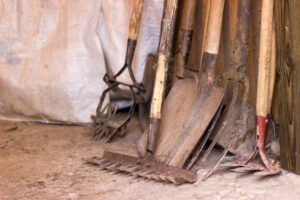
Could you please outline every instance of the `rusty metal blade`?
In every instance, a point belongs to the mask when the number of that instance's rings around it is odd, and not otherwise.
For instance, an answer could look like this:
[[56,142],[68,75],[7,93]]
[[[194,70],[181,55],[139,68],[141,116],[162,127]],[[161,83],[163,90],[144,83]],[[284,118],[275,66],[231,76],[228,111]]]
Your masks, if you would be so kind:
[[275,168],[273,169],[265,169],[262,171],[254,173],[254,175],[261,176],[272,176],[281,174],[283,172],[278,168],[273,167]]
[[222,88],[217,88],[212,82],[206,81],[199,82],[197,79],[187,78],[182,80],[178,80],[173,86],[164,103],[164,106],[162,112],[162,119],[157,144],[157,148],[154,155],[158,161],[174,166],[182,167],[203,135],[221,104],[224,94]]
[[250,163],[246,164],[243,166],[231,169],[229,170],[234,171],[240,173],[245,173],[253,171],[261,171],[265,170],[265,167],[260,164],[254,163]]
[[102,163],[104,164],[104,168],[111,171],[117,171],[126,172],[138,177],[142,177],[148,179],[159,181],[171,182],[172,183],[177,184],[190,183],[194,183],[197,179],[197,174],[194,172],[182,169],[182,168],[170,166],[165,164],[154,161],[147,161],[134,157],[122,154],[105,151],[103,157],[104,158],[99,158],[95,157],[88,159],[88,163],[93,163],[93,160],[95,160],[95,163],[99,165],[103,168]]

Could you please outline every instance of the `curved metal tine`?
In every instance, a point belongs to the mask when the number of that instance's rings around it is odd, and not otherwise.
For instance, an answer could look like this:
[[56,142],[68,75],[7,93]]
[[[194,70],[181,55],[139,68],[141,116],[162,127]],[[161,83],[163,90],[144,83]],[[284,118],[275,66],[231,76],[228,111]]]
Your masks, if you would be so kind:
[[[241,155],[237,155],[232,158],[227,159],[228,160],[221,164],[221,165],[225,167],[241,167],[247,165],[251,160],[257,156],[258,152],[257,148],[255,146],[255,148],[251,154],[249,155],[251,156],[246,157],[242,156],[244,157],[241,159],[235,159],[235,157],[241,157]],[[225,158],[222,160],[226,160],[226,157]]]
[[133,87],[130,87],[131,92],[133,100],[133,103],[129,111],[130,116],[132,116],[134,112],[134,108],[135,108],[137,101],[136,103],[136,98]]
[[252,153],[249,157],[243,164],[245,165],[251,161],[249,160],[251,160],[257,156],[258,152],[258,150],[256,146],[254,150]]
[[125,63],[123,66],[113,77],[115,79],[124,72],[124,70],[129,66]]
[[[216,144],[219,139],[222,135],[224,131],[227,126],[227,121],[225,121],[220,128],[215,136],[215,137],[207,150],[202,158],[201,158],[199,166],[204,162],[212,150],[213,148]],[[233,91],[233,96],[232,100],[230,104],[226,115],[228,116],[232,111],[233,109],[233,105],[235,104],[237,97],[238,92],[238,88]],[[224,93],[226,94],[228,83],[228,81],[226,81],[226,83]]]
[[99,140],[101,138],[102,130],[103,130],[101,125],[100,129],[97,130],[97,132],[95,132],[95,137],[94,138],[95,140]]
[[139,84],[136,80],[133,72],[132,67],[130,64],[128,67],[128,71],[132,80],[133,84],[133,85],[138,86]]
[[190,161],[187,167],[185,168],[188,170],[190,170],[198,160],[199,156],[208,140],[221,114],[222,109],[224,104],[224,99],[223,99],[219,108],[218,109],[218,110],[208,131],[206,134],[204,139],[202,140],[200,145],[192,159]]
[[111,104],[108,104],[107,109],[107,113],[106,111],[107,115],[107,119],[108,119],[112,116],[111,113],[112,111]]
[[105,127],[103,125],[99,125],[95,128],[95,132],[98,133]]
[[98,139],[101,139],[106,136],[109,131],[109,128],[105,125],[101,127],[103,127],[100,131],[99,129]]
[[114,135],[115,137],[116,134],[120,129],[122,125],[120,126],[119,127],[114,129],[112,132],[113,133],[107,133],[105,136],[104,141],[105,143],[110,142]]
[[[112,138],[112,136],[113,138],[115,134],[116,135],[120,130],[121,129],[128,124],[131,119],[131,118],[133,114],[136,103],[136,99],[134,91],[132,85],[130,88],[133,100],[133,103],[129,111],[129,117],[128,115],[125,121],[123,121],[125,122],[121,124],[123,125],[121,125],[112,132],[105,141],[105,142],[109,142]],[[116,111],[117,110],[113,111],[116,112]]]
[[[243,79],[244,80],[241,80],[244,85],[245,89],[242,101],[242,105],[241,108],[242,108],[240,113],[239,120],[237,120],[235,126],[234,125],[234,130],[231,135],[229,144],[227,146],[223,151],[221,156],[215,165],[202,179],[204,181],[211,175],[220,164],[223,159],[226,155],[229,150],[230,146],[231,147],[234,137],[236,134],[239,127],[242,115],[245,109],[248,96],[249,92],[249,81],[247,77],[245,75]],[[238,87],[237,88],[238,90]]]
[[101,115],[99,116],[103,117],[106,115],[104,114],[106,110],[107,110],[110,103],[107,103],[101,111],[100,113]]
[[98,137],[97,136],[99,132],[99,128],[100,130],[103,126],[103,124],[101,121],[99,125],[97,122],[97,119],[104,117],[103,116],[102,112],[104,112],[108,105],[106,105],[101,112],[98,113],[93,120],[94,125],[93,123],[92,139],[93,138],[97,140]]
[[116,103],[113,107],[112,115],[115,116],[117,112],[118,108],[118,105]]
[[106,95],[110,90],[119,85],[119,83],[114,83],[114,84],[110,86],[102,92],[102,94],[100,98],[100,101],[97,107],[96,111],[96,115],[100,114],[101,113],[101,109],[103,105]]

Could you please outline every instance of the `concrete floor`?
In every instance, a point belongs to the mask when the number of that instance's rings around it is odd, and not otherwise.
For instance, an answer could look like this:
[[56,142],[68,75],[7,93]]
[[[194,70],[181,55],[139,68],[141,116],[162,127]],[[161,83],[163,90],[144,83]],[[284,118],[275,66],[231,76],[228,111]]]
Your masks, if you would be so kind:
[[[286,172],[280,176],[262,179],[251,174],[238,174],[227,171],[215,174],[206,181],[178,186],[135,178],[124,174],[118,174],[100,170],[96,167],[85,164],[82,159],[94,156],[100,156],[103,152],[104,147],[118,151],[125,150],[135,155],[135,144],[125,137],[122,144],[115,142],[109,145],[105,145],[98,141],[93,141],[90,136],[90,131],[87,127],[72,126],[46,125],[0,121],[0,199],[44,199],[149,199],[199,199],[203,200],[250,199],[262,200],[287,199],[300,199],[300,177]],[[133,139],[138,138],[140,130],[135,126],[129,130]],[[203,169],[198,172],[200,178],[207,170]]]

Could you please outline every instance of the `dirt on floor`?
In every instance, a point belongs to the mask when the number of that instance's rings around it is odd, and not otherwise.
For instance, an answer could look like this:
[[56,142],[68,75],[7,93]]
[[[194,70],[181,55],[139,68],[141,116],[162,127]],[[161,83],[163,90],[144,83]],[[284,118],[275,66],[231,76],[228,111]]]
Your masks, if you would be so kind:
[[[252,174],[239,174],[227,171],[216,173],[204,182],[199,181],[194,184],[187,184],[179,186],[136,178],[127,175],[100,170],[96,167],[85,164],[83,159],[102,155],[105,147],[120,152],[126,150],[126,153],[136,154],[134,141],[138,138],[141,133],[135,121],[129,128],[129,137],[123,138],[120,144],[120,140],[108,145],[91,139],[89,127],[75,126],[50,125],[16,122],[0,121],[0,199],[44,199],[121,199],[197,199],[201,200],[252,199],[260,200],[275,199],[300,199],[300,176],[285,172],[280,176],[262,179]],[[204,175],[207,169],[198,170],[199,177]]]

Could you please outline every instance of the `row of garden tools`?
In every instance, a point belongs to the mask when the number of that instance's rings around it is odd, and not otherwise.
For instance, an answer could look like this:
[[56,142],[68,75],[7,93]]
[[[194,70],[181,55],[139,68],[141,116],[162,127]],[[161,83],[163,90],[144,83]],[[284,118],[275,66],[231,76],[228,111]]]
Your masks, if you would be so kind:
[[[152,86],[154,70],[153,66],[147,64],[146,67],[142,83],[138,83],[134,75],[132,67],[132,63],[137,43],[138,34],[141,22],[144,0],[135,0],[133,4],[133,8],[130,19],[130,23],[128,37],[127,48],[124,66],[114,75],[108,72],[104,75],[103,80],[108,86],[108,88],[104,90],[100,98],[100,101],[96,110],[96,114],[91,117],[93,121],[93,138],[97,140],[101,139],[105,142],[109,142],[115,135],[123,136],[126,132],[126,128],[134,113],[137,104],[145,104],[150,97]],[[121,117],[117,115],[118,107],[116,103],[110,103],[104,104],[106,97],[109,92],[114,92],[121,96],[121,98],[132,101],[131,105],[126,117]],[[132,83],[128,83],[119,81],[117,79],[120,75],[124,73],[126,69],[128,70]],[[147,59],[150,63],[153,58],[151,57]]]
[[[229,126],[233,127],[230,133],[230,141],[215,164],[202,179],[207,179],[222,162],[224,166],[228,160],[227,153],[233,142],[233,138],[236,136],[245,107],[249,91],[249,82],[245,73],[248,60],[250,29],[250,17],[251,0],[238,0],[238,6],[236,30],[230,66],[225,67],[219,75],[215,77],[221,34],[225,0],[208,0],[207,5],[200,68],[199,72],[189,72],[185,69],[189,53],[194,23],[194,16],[196,4],[196,0],[183,1],[183,15],[181,20],[179,37],[181,42],[176,52],[175,67],[176,78],[170,92],[164,100],[168,69],[171,53],[178,0],[165,0],[160,39],[158,50],[155,76],[152,94],[149,124],[137,144],[139,157],[105,151],[102,158],[95,157],[88,159],[89,163],[97,165],[101,168],[116,171],[126,172],[139,177],[178,184],[195,182],[197,178],[196,172],[206,160],[213,148],[224,134],[224,130]],[[265,155],[263,143],[264,137],[263,129],[264,125],[261,118],[265,116],[258,112],[258,129],[262,132],[258,133],[257,145],[261,156],[268,170],[279,170],[271,165]],[[263,56],[271,51],[265,48],[271,48],[271,42],[267,44],[265,36],[261,32],[260,65],[269,65]],[[266,80],[266,73],[261,70],[267,68],[259,66],[259,80],[258,103],[264,100],[263,95],[265,91],[264,84],[259,81]],[[235,168],[242,164],[235,157],[226,165]],[[132,86],[132,94],[134,94],[133,88],[144,89],[138,83]],[[237,104],[238,96],[242,96],[241,104]],[[213,138],[209,146],[208,141],[213,134]],[[263,6],[263,17],[267,9]],[[263,5],[270,0],[263,0]],[[119,83],[115,81],[110,87]],[[114,109],[110,108],[111,112],[115,113]],[[239,112],[232,112],[238,108]],[[236,120],[228,120],[232,117]],[[247,163],[243,163],[245,168]]]

